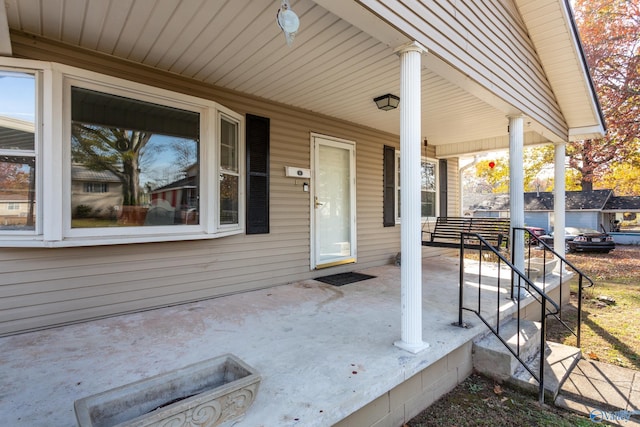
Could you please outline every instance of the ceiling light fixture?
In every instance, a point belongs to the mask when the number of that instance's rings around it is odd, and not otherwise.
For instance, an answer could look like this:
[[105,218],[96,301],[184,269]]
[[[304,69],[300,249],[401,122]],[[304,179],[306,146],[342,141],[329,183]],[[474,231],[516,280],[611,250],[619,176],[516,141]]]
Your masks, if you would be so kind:
[[288,0],[281,0],[281,6],[277,13],[276,20],[277,23],[284,33],[286,41],[288,46],[291,46],[292,43],[300,24],[298,16],[292,11]]
[[387,94],[382,96],[378,97],[373,100],[377,105],[378,109],[386,111],[392,110],[398,107],[400,99],[397,95]]

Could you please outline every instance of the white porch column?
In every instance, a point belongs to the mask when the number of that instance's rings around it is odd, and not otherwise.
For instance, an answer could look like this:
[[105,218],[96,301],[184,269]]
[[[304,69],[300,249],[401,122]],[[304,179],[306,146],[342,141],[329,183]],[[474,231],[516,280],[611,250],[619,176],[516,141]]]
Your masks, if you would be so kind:
[[565,243],[563,238],[557,236],[564,236],[564,230],[566,225],[565,218],[566,217],[565,210],[565,153],[566,143],[558,143],[553,147],[555,148],[554,155],[554,237],[554,250],[563,257],[565,254]]
[[[510,224],[511,228],[520,227],[524,227],[524,178],[523,157],[524,135],[524,117],[520,115],[515,116],[509,116],[509,151],[510,173]],[[513,242],[511,242],[513,250],[513,264],[522,272],[524,272],[524,232],[517,232]]]
[[421,233],[421,148],[421,54],[427,50],[414,42],[399,48],[396,52],[400,55],[401,69],[400,110],[400,157],[401,173],[400,180],[402,184],[401,199],[402,212],[401,221],[401,340],[394,342],[396,346],[412,353],[417,353],[429,346],[422,339],[422,256]]

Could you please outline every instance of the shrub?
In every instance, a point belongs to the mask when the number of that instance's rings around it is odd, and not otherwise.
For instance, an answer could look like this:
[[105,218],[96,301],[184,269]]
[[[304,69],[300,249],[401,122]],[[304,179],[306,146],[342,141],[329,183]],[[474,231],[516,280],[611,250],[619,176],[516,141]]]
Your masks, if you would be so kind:
[[76,218],[85,218],[89,217],[92,211],[91,207],[87,205],[78,205],[76,208]]

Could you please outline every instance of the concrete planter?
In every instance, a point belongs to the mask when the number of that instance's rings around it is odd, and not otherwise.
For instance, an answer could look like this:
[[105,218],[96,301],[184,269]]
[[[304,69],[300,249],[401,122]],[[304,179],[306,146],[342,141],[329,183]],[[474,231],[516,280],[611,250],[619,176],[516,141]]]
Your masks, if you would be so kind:
[[525,261],[525,265],[532,270],[538,270],[538,277],[543,275],[548,275],[552,273],[558,261],[555,257],[547,259],[541,258],[531,258]]
[[193,426],[204,427],[225,426],[242,417],[255,398],[261,378],[255,370],[233,355],[227,354],[219,357],[200,362],[180,369],[129,384],[91,396],[77,400],[74,405],[79,427],[158,427],[162,426],[181,427]]
[[537,268],[525,268],[525,272],[527,276],[530,280],[535,282],[536,280],[540,278],[541,274],[541,270]]

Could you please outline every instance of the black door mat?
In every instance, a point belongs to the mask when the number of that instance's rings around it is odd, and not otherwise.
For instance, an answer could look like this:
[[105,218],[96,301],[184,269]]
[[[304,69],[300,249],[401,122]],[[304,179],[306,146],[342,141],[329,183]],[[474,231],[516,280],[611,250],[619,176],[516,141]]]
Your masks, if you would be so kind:
[[365,280],[371,279],[377,277],[375,276],[365,274],[352,272],[342,273],[326,276],[320,277],[313,279],[318,281],[336,286],[341,286],[352,283]]

